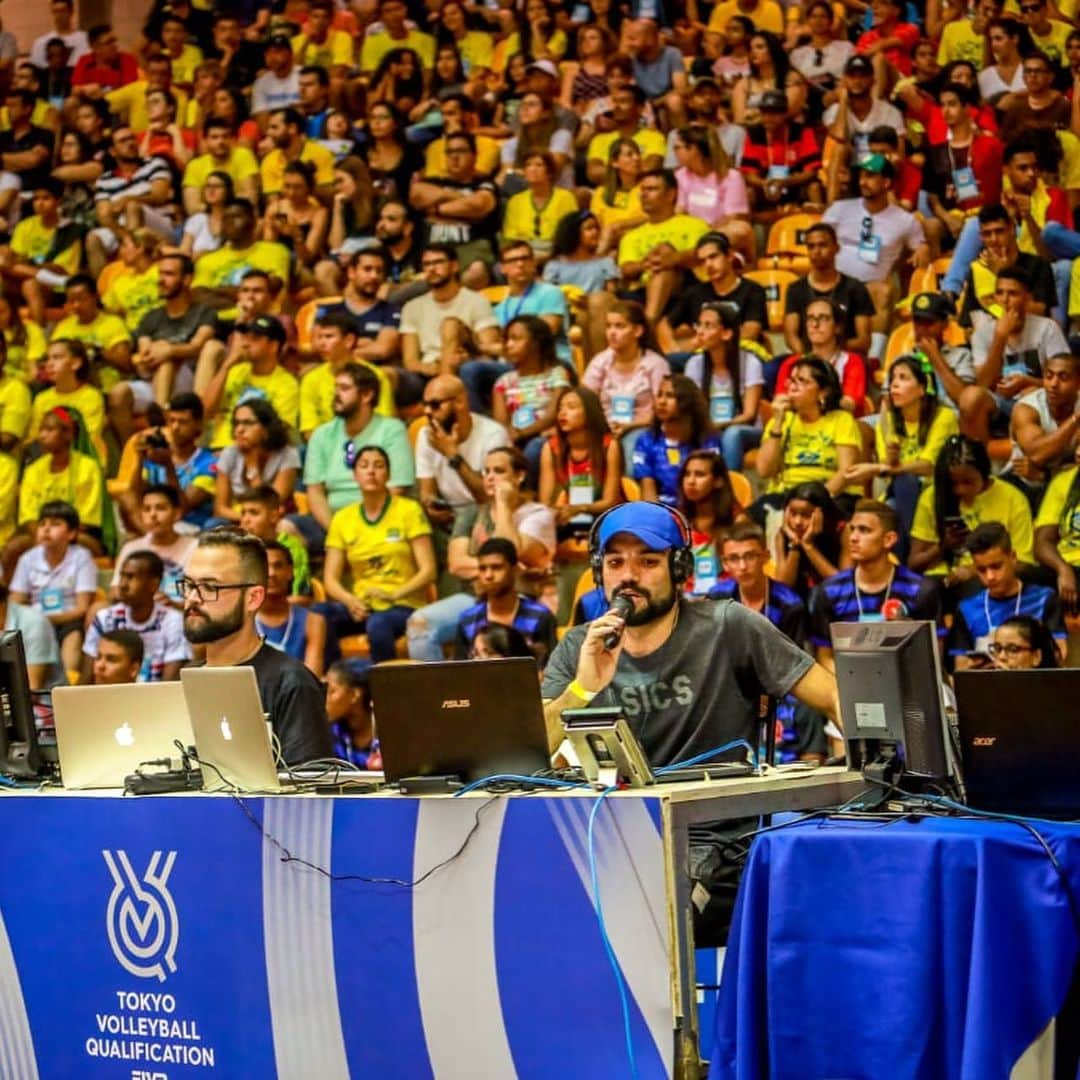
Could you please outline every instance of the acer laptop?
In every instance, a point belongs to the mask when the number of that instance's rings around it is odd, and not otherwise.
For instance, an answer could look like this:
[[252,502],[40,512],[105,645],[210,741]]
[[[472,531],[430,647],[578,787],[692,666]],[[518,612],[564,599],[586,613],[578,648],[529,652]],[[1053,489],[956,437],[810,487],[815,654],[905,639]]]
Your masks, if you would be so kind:
[[530,775],[551,768],[536,662],[529,658],[376,665],[368,674],[386,781],[397,782],[404,778],[431,776],[456,776],[467,782],[498,774]]
[[192,744],[192,728],[181,683],[173,681],[116,685],[58,686],[51,691],[57,746],[63,786],[68,789],[123,788],[125,779],[142,764],[152,760],[179,757],[176,740],[186,747]]
[[998,812],[1031,814],[1056,818],[1080,818],[1080,728],[1068,703],[1080,700],[1080,669],[1040,669],[1009,671],[958,671],[954,678],[963,769],[968,804],[975,809]]
[[231,787],[253,792],[276,792],[282,790],[272,744],[270,725],[265,718],[254,669],[249,666],[231,667],[194,667],[182,669],[181,680],[194,734],[194,743],[202,769],[204,791],[227,790]]

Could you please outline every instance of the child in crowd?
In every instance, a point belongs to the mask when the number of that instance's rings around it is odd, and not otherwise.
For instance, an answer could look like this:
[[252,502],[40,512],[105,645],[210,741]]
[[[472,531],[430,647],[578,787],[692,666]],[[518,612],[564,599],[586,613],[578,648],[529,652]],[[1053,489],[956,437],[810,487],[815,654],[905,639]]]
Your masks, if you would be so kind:
[[141,519],[145,534],[124,544],[116,558],[116,568],[110,586],[115,596],[120,580],[120,569],[128,555],[145,550],[153,551],[163,562],[161,593],[170,604],[179,605],[180,599],[176,589],[176,581],[182,575],[188,559],[197,542],[197,537],[190,534],[179,535],[175,527],[182,515],[180,495],[176,488],[165,484],[147,485],[143,490],[141,501]]
[[244,494],[239,502],[239,525],[242,530],[258,537],[265,542],[276,541],[288,550],[291,558],[293,574],[291,595],[296,598],[311,596],[310,563],[306,547],[287,522],[283,527],[284,511],[279,493],[270,485],[261,485]]

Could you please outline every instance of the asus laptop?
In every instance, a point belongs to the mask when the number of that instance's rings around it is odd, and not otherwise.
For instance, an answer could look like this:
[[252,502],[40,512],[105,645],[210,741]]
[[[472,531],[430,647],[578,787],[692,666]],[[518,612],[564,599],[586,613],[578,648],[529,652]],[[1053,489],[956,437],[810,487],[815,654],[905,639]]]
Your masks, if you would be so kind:
[[467,782],[498,774],[530,775],[551,768],[536,662],[528,658],[501,659],[376,666],[370,670],[369,681],[386,779],[389,783],[420,776],[455,776]]

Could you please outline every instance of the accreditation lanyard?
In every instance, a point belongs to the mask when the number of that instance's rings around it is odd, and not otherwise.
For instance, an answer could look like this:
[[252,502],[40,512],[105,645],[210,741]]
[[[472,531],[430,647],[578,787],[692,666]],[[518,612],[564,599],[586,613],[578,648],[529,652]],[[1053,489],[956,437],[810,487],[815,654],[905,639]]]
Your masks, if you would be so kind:
[[890,597],[892,584],[893,584],[895,573],[895,567],[891,571],[885,595],[878,614],[868,613],[865,617],[861,602],[861,596],[854,571],[852,580],[858,613],[858,621],[861,622],[882,619],[883,615],[881,614]]
[[[984,595],[984,609],[988,634],[993,633],[997,628],[993,623],[991,619],[989,600],[991,595],[987,589]],[[1014,617],[1019,615],[1021,611],[1021,607],[1023,588],[1022,582],[1016,598],[1014,610]]]

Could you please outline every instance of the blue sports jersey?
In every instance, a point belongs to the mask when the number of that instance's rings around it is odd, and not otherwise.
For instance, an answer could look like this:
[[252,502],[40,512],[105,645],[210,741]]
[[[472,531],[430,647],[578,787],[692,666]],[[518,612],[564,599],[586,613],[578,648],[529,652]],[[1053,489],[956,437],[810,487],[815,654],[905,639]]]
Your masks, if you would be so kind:
[[[641,432],[634,447],[632,458],[632,477],[639,482],[647,477],[653,479],[657,485],[659,501],[669,506],[676,506],[678,501],[678,478],[682,465],[691,451],[697,448],[689,443],[678,443],[668,439],[652,427]],[[704,448],[716,449],[719,445],[719,436],[710,436],[703,444]]]
[[949,656],[957,656],[976,650],[1004,621],[1017,615],[1028,616],[1042,621],[1055,639],[1065,640],[1067,636],[1056,591],[1044,585],[1030,584],[1022,586],[1018,594],[1009,598],[993,599],[985,589],[959,602],[949,635],[948,650]]
[[931,620],[938,624],[938,635],[942,636],[940,592],[934,581],[901,565],[895,567],[891,585],[875,594],[856,589],[854,579],[855,569],[850,568],[828,578],[812,590],[810,598],[810,642],[815,647],[831,648],[829,623],[883,621],[882,608],[886,600],[899,602],[901,609],[888,617],[916,620]]
[[[535,599],[521,595],[519,599],[519,604],[511,624],[529,643],[543,646],[546,658],[555,646],[556,628],[555,619],[550,609]],[[486,601],[481,601],[466,610],[459,619],[457,649],[458,658],[466,658],[470,655],[475,639],[479,632],[489,624]]]

